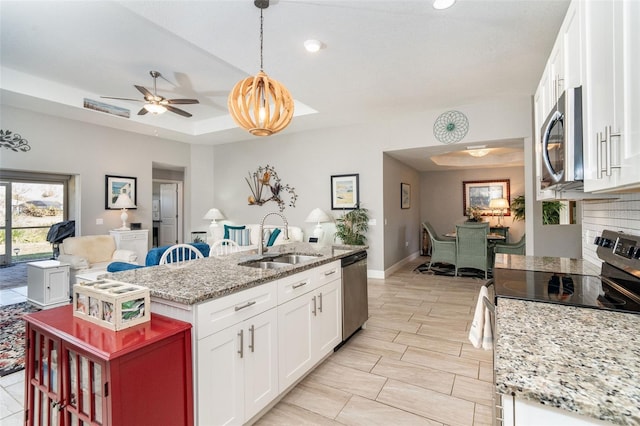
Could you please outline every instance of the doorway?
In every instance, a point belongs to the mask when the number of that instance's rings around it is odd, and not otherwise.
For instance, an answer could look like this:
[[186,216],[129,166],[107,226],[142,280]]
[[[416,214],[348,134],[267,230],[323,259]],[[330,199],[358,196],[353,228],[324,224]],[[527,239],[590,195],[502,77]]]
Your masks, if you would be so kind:
[[152,246],[156,247],[180,243],[184,241],[183,232],[183,182],[160,179],[153,179],[153,235]]

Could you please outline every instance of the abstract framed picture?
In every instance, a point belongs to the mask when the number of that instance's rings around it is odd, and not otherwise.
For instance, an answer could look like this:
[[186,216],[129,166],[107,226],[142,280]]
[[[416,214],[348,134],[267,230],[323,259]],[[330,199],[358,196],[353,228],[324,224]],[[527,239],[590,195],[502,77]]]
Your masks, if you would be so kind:
[[[510,179],[502,180],[463,181],[463,215],[467,216],[467,207],[474,207],[480,209],[482,216],[488,216],[492,215],[492,211],[489,206],[492,199],[506,198],[510,205]],[[511,213],[507,212],[506,217]]]
[[[128,195],[135,205],[137,205],[137,177],[130,177],[106,175],[105,178],[105,209],[110,210],[119,210],[120,208],[114,206],[119,196],[124,193]],[[128,209],[134,209],[137,207],[132,207]]]
[[345,210],[354,210],[359,204],[359,174],[346,174],[344,175],[331,175],[331,206],[332,210],[344,209]]
[[401,209],[409,209],[411,206],[411,188],[410,184],[405,183],[401,183]]

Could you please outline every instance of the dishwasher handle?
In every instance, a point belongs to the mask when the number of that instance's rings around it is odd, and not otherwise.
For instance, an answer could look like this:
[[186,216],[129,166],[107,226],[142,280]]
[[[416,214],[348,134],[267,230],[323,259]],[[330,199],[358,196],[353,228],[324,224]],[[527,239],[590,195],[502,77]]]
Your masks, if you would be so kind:
[[348,266],[366,259],[367,257],[367,253],[366,251],[362,251],[348,256],[344,258],[342,258],[341,263],[342,268]]

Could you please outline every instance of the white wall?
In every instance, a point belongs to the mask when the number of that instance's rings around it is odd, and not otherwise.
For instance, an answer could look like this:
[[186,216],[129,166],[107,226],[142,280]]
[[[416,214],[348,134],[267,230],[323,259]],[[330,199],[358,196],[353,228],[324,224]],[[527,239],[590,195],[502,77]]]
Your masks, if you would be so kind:
[[[421,223],[420,218],[421,201],[420,176],[418,172],[388,155],[383,155],[383,167],[384,181],[383,185],[384,207],[384,234],[384,261],[385,277],[391,274],[396,266],[401,266],[402,262],[409,258],[417,256],[420,248]],[[411,200],[409,209],[401,209],[401,183],[406,183],[410,185]]]
[[[524,193],[525,184],[524,167],[510,167],[509,168],[473,169],[458,171],[422,172],[421,177],[422,202],[421,213],[422,221],[429,221],[438,234],[442,234],[455,231],[455,225],[463,223],[467,220],[463,210],[463,182],[468,181],[502,179],[510,179],[510,193],[511,199]],[[513,216],[504,216],[502,224],[509,227],[509,238],[511,242],[518,241],[525,232],[525,224],[521,221],[513,221]],[[483,218],[493,226],[498,224],[498,217],[488,217]]]
[[[382,276],[389,263],[403,255],[395,252],[394,245],[387,246],[382,225],[388,213],[385,209],[385,177],[383,173],[383,152],[397,149],[439,145],[432,132],[434,120],[447,109],[417,112],[401,119],[390,120],[380,117],[376,126],[365,125],[295,133],[295,124],[292,130],[266,138],[252,138],[242,142],[214,146],[214,204],[224,212],[229,221],[236,223],[257,223],[265,213],[276,209],[275,204],[260,206],[249,206],[246,201],[250,191],[244,178],[259,166],[268,164],[274,166],[283,182],[294,186],[299,197],[295,208],[286,207],[285,214],[291,224],[303,227],[308,234],[312,226],[303,222],[310,211],[317,206],[330,212],[330,175],[360,173],[360,201],[378,225],[371,226],[367,238],[370,247],[368,265],[371,275]],[[460,106],[456,108],[467,115],[470,127],[467,136],[459,144],[471,144],[489,140],[523,138],[531,136],[531,102],[529,97],[486,101],[480,104]],[[269,218],[269,223],[277,219]]]
[[[202,182],[192,176],[211,176],[211,161],[206,161],[207,156],[212,159],[212,147],[196,147],[183,143],[150,136],[146,136],[42,114],[3,105],[0,110],[0,127],[18,133],[29,142],[31,150],[27,152],[14,152],[4,149],[0,152],[0,168],[26,171],[60,173],[76,175],[80,214],[78,220],[80,234],[107,234],[109,229],[120,227],[119,211],[105,210],[105,175],[131,176],[137,178],[137,209],[129,211],[129,222],[141,222],[144,229],[152,229],[152,164],[157,163],[185,168],[185,205],[190,212],[192,200],[196,199],[203,204],[210,204],[212,200],[211,187],[208,182]],[[199,163],[192,161],[191,149],[196,149],[203,161]],[[185,229],[187,233],[191,228],[192,217],[189,212],[185,217]],[[96,225],[96,219],[103,219],[104,225]],[[206,227],[206,221],[198,220]],[[193,219],[194,225],[201,225]]]

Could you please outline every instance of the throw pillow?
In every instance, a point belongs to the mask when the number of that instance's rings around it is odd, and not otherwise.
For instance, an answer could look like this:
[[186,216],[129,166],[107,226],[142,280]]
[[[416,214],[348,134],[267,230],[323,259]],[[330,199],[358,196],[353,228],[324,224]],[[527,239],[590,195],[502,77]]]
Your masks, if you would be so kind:
[[275,242],[278,236],[281,232],[282,231],[278,228],[277,228],[272,231],[269,239],[267,243],[267,247],[272,247]]
[[246,246],[250,245],[250,229],[229,229],[229,239],[234,241],[240,246]]
[[237,230],[244,229],[245,229],[245,226],[244,225],[240,226],[234,226],[224,224],[224,239],[230,239],[230,236],[229,231],[233,229]]

